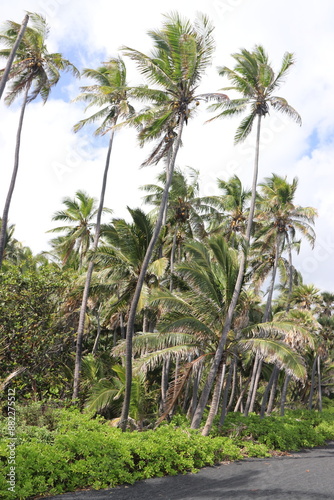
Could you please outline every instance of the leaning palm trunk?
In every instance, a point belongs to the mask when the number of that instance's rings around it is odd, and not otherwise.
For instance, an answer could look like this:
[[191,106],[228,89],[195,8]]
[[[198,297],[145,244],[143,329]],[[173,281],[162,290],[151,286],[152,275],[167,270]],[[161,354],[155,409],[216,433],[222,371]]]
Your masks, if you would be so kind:
[[200,425],[205,407],[207,403],[214,379],[216,375],[221,359],[223,355],[227,337],[231,327],[233,316],[239,297],[243,281],[247,258],[248,247],[250,242],[250,238],[255,208],[257,181],[258,175],[259,152],[261,121],[261,114],[258,114],[255,155],[251,201],[245,239],[245,247],[242,252],[240,262],[238,274],[231,302],[229,306],[220,340],[216,351],[214,360],[199,401],[191,424],[191,428],[198,428]]
[[221,361],[220,366],[218,370],[216,383],[212,398],[211,405],[208,417],[204,427],[202,431],[202,436],[207,436],[211,429],[213,422],[214,418],[217,414],[219,402],[226,370],[226,363],[223,357]]
[[167,205],[169,190],[171,185],[176,158],[181,141],[184,121],[184,116],[181,114],[177,136],[175,141],[174,148],[167,170],[167,176],[157,219],[151,240],[147,248],[140,272],[130,308],[127,325],[126,338],[126,379],[124,401],[119,425],[122,430],[125,431],[129,414],[132,379],[132,341],[133,337],[136,312],[144,281],[154,248],[159,236],[161,229],[165,211]]
[[0,81],[0,100],[1,98],[7,82],[8,78],[17,50],[24,35],[29,20],[29,16],[27,13],[23,20],[15,42],[13,46],[9,57],[2,77]]
[[[84,331],[87,305],[94,264],[93,260],[90,260],[88,267],[84,289],[80,311],[76,345],[76,353],[74,375],[73,395],[73,399],[77,399],[79,392],[80,377],[82,357],[82,348]],[[101,218],[104,204],[104,200],[107,182],[110,159],[114,136],[114,130],[112,130],[110,138],[102,184],[99,207],[98,207],[96,227],[92,250],[94,252],[97,248],[100,236],[101,222]]]
[[26,88],[24,95],[19,121],[16,140],[15,156],[14,161],[14,166],[13,170],[10,184],[6,200],[2,217],[2,223],[0,235],[0,268],[1,268],[4,255],[4,251],[6,243],[6,233],[8,222],[8,216],[12,197],[15,186],[19,165],[20,146],[21,140],[21,136],[25,111],[27,103],[28,95],[30,87],[30,83]]

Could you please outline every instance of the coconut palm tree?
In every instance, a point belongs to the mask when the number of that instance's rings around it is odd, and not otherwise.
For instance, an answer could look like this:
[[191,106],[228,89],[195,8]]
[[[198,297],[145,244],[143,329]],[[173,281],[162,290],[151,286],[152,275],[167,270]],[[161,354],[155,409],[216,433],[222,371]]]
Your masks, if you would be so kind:
[[[92,124],[97,121],[102,120],[95,132],[95,135],[103,135],[110,131],[109,141],[102,183],[98,209],[96,216],[96,222],[94,239],[92,247],[93,253],[97,249],[100,236],[101,220],[110,163],[110,159],[117,122],[120,117],[127,118],[135,111],[128,101],[128,89],[126,81],[126,68],[122,58],[112,58],[97,70],[91,69],[84,69],[82,75],[93,80],[96,84],[80,88],[82,91],[74,101],[83,101],[87,103],[87,109],[94,107],[98,109],[92,115],[78,122],[73,129],[77,132],[86,125]],[[73,396],[74,400],[78,395],[81,364],[82,346],[83,335],[85,323],[85,317],[90,286],[94,265],[94,261],[90,260],[88,267],[79,318],[77,334],[76,355],[74,377]]]
[[244,48],[238,53],[232,55],[236,62],[234,69],[224,67],[220,69],[219,74],[226,77],[231,81],[233,86],[225,89],[237,91],[242,97],[212,105],[215,110],[223,110],[213,119],[238,115],[249,108],[249,112],[237,129],[235,137],[235,144],[244,141],[251,131],[255,122],[257,122],[254,166],[252,188],[252,194],[245,235],[245,247],[241,254],[238,278],[236,282],[234,293],[225,320],[220,341],[216,352],[215,359],[208,377],[191,424],[192,428],[198,428],[200,424],[207,400],[224,351],[227,336],[232,324],[233,316],[238,300],[244,278],[247,256],[247,251],[249,246],[255,207],[259,160],[260,133],[262,120],[268,114],[270,106],[274,109],[288,115],[300,124],[301,120],[299,115],[287,102],[284,98],[273,95],[280,85],[294,61],[292,53],[285,53],[281,66],[276,75],[270,64],[268,56],[263,47],[259,45],[250,52]]
[[278,263],[284,249],[287,247],[289,256],[289,295],[291,295],[292,287],[292,260],[291,256],[292,244],[295,238],[296,232],[305,237],[313,248],[315,239],[315,233],[313,227],[314,219],[317,214],[316,208],[308,207],[301,207],[294,204],[294,199],[299,180],[295,177],[291,184],[284,178],[275,174],[268,178],[266,178],[264,182],[260,184],[261,189],[258,204],[259,209],[257,219],[259,226],[257,230],[257,239],[262,241],[264,249],[272,243],[275,250],[275,256],[273,264],[272,276],[267,298],[266,306],[263,321],[268,321],[270,316],[272,300]]
[[[20,141],[26,105],[31,102],[39,96],[45,104],[52,88],[59,80],[61,71],[69,69],[76,77],[80,74],[72,63],[62,57],[61,53],[49,53],[46,46],[46,41],[49,31],[45,18],[35,13],[29,13],[33,27],[27,27],[17,50],[15,60],[9,73],[10,87],[4,102],[9,105],[23,93],[23,98],[19,120],[16,142],[14,165],[10,184],[4,207],[2,218],[2,226],[0,236],[0,268],[2,264],[9,210],[14,189],[19,166]],[[11,21],[7,21],[0,35],[0,41],[9,48],[0,50],[0,57],[9,58],[12,49],[16,42],[21,25]],[[4,70],[0,70],[0,76],[4,74]]]
[[210,205],[215,208],[215,212],[210,218],[210,224],[208,228],[209,234],[222,233],[227,240],[234,246],[238,247],[240,242],[240,236],[245,235],[248,206],[248,202],[251,196],[251,191],[243,188],[241,181],[238,176],[235,175],[226,181],[217,178],[218,188],[222,190],[222,194],[202,198],[203,203]]
[[163,158],[167,159],[167,180],[165,185],[153,235],[147,250],[131,305],[127,328],[127,343],[126,368],[127,384],[121,420],[121,428],[125,430],[128,414],[131,388],[132,360],[132,341],[136,311],[146,273],[154,247],[159,236],[164,217],[177,154],[180,146],[183,130],[200,99],[207,99],[206,95],[196,96],[195,92],[203,74],[211,61],[214,45],[212,35],[213,28],[205,16],[199,16],[193,25],[187,20],[183,20],[178,14],[172,14],[165,17],[162,29],[148,32],[155,44],[151,54],[147,55],[132,48],[124,47],[124,53],[136,62],[137,66],[141,72],[155,87],[150,89],[145,86],[138,90],[137,96],[150,100],[153,106],[145,110],[136,117],[133,123],[142,126],[139,136],[141,143],[158,138],[158,142],[146,163],[156,163]]
[[62,200],[66,208],[55,213],[52,218],[53,221],[61,221],[67,224],[52,229],[47,232],[56,233],[66,233],[52,240],[51,243],[61,260],[62,265],[66,265],[69,260],[73,261],[77,260],[73,257],[78,257],[78,267],[81,268],[89,250],[92,245],[94,237],[94,223],[97,211],[96,206],[96,200],[83,191],[80,190],[76,192],[74,199],[66,197]]

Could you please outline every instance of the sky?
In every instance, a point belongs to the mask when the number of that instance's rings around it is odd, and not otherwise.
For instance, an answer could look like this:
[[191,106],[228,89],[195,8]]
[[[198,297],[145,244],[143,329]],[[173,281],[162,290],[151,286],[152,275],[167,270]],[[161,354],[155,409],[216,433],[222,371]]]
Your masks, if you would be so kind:
[[[313,207],[318,211],[315,227],[317,237],[314,249],[304,240],[299,255],[294,256],[294,261],[306,284],[313,284],[321,290],[334,291],[333,272],[334,248],[334,139],[334,86],[332,52],[334,45],[334,3],[330,0],[315,1],[311,0],[282,0],[278,3],[265,0],[221,0],[191,1],[131,0],[126,3],[103,0],[0,0],[0,24],[9,19],[18,22],[23,20],[26,11],[37,12],[45,16],[50,29],[48,52],[60,52],[81,70],[85,68],[96,68],[109,58],[121,55],[120,47],[125,45],[149,54],[152,46],[148,31],[161,27],[164,14],[176,11],[192,21],[198,12],[206,14],[213,23],[216,48],[212,63],[197,92],[216,92],[229,83],[216,72],[219,66],[234,67],[233,54],[243,48],[250,50],[257,44],[264,45],[274,69],[278,69],[285,51],[294,53],[295,63],[278,93],[300,113],[303,122],[302,127],[273,111],[263,122],[260,157],[259,183],[274,173],[286,177],[290,183],[295,176],[298,180],[295,204]],[[73,198],[76,191],[82,190],[99,199],[108,138],[97,140],[88,129],[75,134],[72,126],[86,116],[83,103],[72,101],[87,82],[64,75],[53,90],[46,104],[34,101],[27,107],[21,145],[20,166],[9,216],[10,223],[15,224],[15,237],[36,252],[47,250],[52,234],[46,232],[57,224],[51,221],[53,213],[61,209],[63,197]],[[176,163],[182,170],[188,166],[200,171],[200,195],[218,194],[216,178],[227,180],[237,174],[246,188],[251,186],[254,156],[254,133],[241,145],[235,146],[233,140],[239,119],[219,120],[204,124],[212,115],[201,102],[197,116],[189,122],[184,134],[183,145]],[[142,206],[143,193],[138,187],[148,183],[154,183],[162,165],[140,168],[152,146],[139,149],[134,130],[124,129],[117,133],[112,154],[105,206],[112,209],[115,217],[127,217],[127,208]],[[13,166],[16,131],[20,109],[20,100],[7,107],[2,100],[0,104],[0,212],[2,212]],[[146,83],[132,62],[124,57],[127,68],[129,86]]]

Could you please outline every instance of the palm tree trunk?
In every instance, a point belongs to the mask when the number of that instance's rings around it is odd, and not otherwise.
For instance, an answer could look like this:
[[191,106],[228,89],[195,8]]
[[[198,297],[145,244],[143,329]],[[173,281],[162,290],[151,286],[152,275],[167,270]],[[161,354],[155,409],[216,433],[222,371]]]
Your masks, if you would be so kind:
[[275,372],[273,384],[271,390],[268,404],[267,409],[267,414],[270,415],[273,410],[276,392],[277,392],[277,388],[279,376],[279,370],[275,364],[275,369],[274,367]]
[[228,309],[222,333],[215,355],[214,361],[211,368],[204,387],[191,424],[191,428],[195,429],[199,427],[201,422],[204,410],[207,403],[212,386],[214,380],[222,357],[224,352],[227,336],[230,330],[234,312],[236,307],[243,282],[245,269],[246,265],[248,248],[249,244],[255,208],[257,182],[258,174],[260,135],[261,125],[261,113],[258,117],[256,140],[255,156],[253,177],[252,190],[252,194],[248,219],[247,224],[245,242],[245,247],[241,255],[238,274],[231,302]]
[[97,312],[97,332],[93,347],[92,352],[93,355],[95,355],[97,351],[99,343],[101,333],[100,314],[100,308]]
[[255,382],[259,360],[259,356],[260,355],[256,354],[253,365],[253,367],[248,394],[245,407],[244,415],[247,416],[249,411],[250,406]]
[[283,385],[281,397],[280,414],[282,416],[284,416],[285,406],[286,399],[288,387],[290,380],[291,376],[287,374],[286,374]]
[[173,242],[171,251],[170,262],[170,285],[169,289],[171,293],[173,290],[173,275],[174,269],[175,255],[177,239],[177,230],[178,226],[176,223],[175,231],[173,237]]
[[[82,348],[86,314],[86,313],[90,287],[94,264],[93,260],[90,260],[87,271],[79,318],[76,346],[76,353],[74,375],[73,394],[72,398],[75,399],[79,396],[79,388],[82,357]],[[97,213],[97,219],[94,240],[92,249],[93,253],[97,248],[100,236],[101,220],[107,183],[110,160],[114,136],[114,130],[112,130],[110,137],[104,172],[103,177],[100,199],[100,201]],[[114,123],[115,125],[117,121],[117,116]]]
[[169,373],[170,367],[170,358],[166,358],[163,362],[162,368],[161,385],[161,400],[160,409],[161,413],[163,413],[165,409],[167,392],[168,388]]
[[317,357],[317,363],[318,381],[318,409],[321,413],[322,409],[322,396],[321,377],[321,360],[319,354]]
[[235,358],[233,365],[233,373],[232,386],[229,401],[226,410],[226,414],[229,412],[232,406],[236,390],[237,384],[237,362]]
[[30,15],[26,14],[23,20],[15,42],[12,48],[2,77],[0,81],[0,100],[1,98],[7,82],[8,78],[17,50],[22,39],[24,35],[29,19],[29,16]]
[[234,373],[235,362],[235,358],[232,358],[227,378],[223,396],[222,405],[222,410],[220,419],[219,423],[219,427],[222,427],[227,413],[227,403],[228,395],[232,380],[232,376]]
[[263,363],[263,359],[260,359],[258,365],[256,373],[256,375],[253,390],[251,401],[249,409],[249,412],[253,412],[254,410],[256,396],[260,378],[261,374],[262,367]]
[[126,385],[122,412],[119,425],[123,431],[125,431],[129,414],[132,379],[132,342],[134,331],[134,327],[136,312],[147,269],[149,265],[154,248],[160,233],[165,211],[167,205],[170,186],[172,181],[174,168],[177,154],[181,141],[184,121],[184,117],[181,115],[179,125],[177,138],[174,147],[173,153],[171,157],[167,172],[168,172],[157,219],[151,240],[149,244],[144,258],[134,294],[131,303],[127,325],[126,342]]
[[291,242],[290,242],[288,234],[286,236],[288,244],[288,252],[289,272],[289,282],[288,293],[286,311],[289,313],[292,294],[293,282],[293,274],[292,259]]
[[271,313],[272,303],[272,299],[274,290],[275,282],[280,254],[280,237],[278,232],[276,239],[275,258],[272,273],[271,281],[269,289],[268,294],[265,311],[264,314],[263,318],[263,322],[265,322],[269,321]]
[[308,409],[311,410],[312,408],[313,402],[313,398],[315,382],[315,376],[317,364],[317,357],[315,357],[312,368],[311,379],[310,395],[309,396]]
[[226,363],[224,359],[222,359],[219,369],[217,373],[217,377],[215,386],[212,398],[209,414],[206,421],[205,425],[202,431],[202,436],[208,436],[212,426],[213,422],[218,410],[220,396],[224,379],[226,367]]
[[0,236],[0,269],[3,261],[4,251],[6,243],[6,234],[8,222],[8,216],[12,197],[15,186],[19,165],[20,146],[22,129],[25,111],[27,103],[28,95],[30,87],[30,84],[28,84],[25,91],[22,105],[21,110],[17,132],[15,153],[13,170],[10,184],[6,199],[2,217],[2,222]]
[[278,372],[278,369],[276,365],[274,365],[271,375],[265,390],[262,401],[261,405],[260,418],[264,418],[266,408],[269,395],[270,391],[273,386],[276,375],[276,372]]

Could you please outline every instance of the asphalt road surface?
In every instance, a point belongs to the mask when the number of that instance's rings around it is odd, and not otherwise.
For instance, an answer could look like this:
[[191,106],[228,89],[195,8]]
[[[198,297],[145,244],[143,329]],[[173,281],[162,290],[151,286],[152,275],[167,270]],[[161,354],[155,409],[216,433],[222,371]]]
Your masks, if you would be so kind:
[[196,474],[191,474],[148,479],[140,481],[130,486],[121,486],[106,490],[92,491],[79,491],[51,497],[44,497],[50,500],[176,500],[249,500],[253,499],[264,500],[298,500],[334,500],[334,440],[325,446],[305,450],[287,455],[265,459],[250,459],[209,467],[202,469]]

